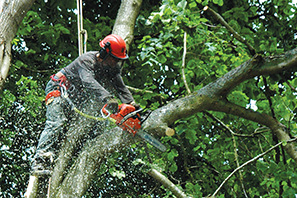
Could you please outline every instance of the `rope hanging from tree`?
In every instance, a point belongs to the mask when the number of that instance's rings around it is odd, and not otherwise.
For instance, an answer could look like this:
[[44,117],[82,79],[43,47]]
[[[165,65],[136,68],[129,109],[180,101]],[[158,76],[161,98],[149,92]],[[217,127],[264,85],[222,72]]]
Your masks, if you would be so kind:
[[81,55],[87,51],[87,32],[84,28],[83,30],[83,11],[82,0],[77,0],[77,8],[78,12],[77,17],[78,35],[78,45],[79,55]]

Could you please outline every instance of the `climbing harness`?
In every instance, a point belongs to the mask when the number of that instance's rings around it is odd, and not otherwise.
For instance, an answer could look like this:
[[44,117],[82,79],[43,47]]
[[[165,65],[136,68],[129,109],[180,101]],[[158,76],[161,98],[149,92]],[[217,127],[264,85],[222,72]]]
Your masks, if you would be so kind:
[[87,41],[88,37],[87,32],[84,28],[83,30],[83,9],[82,0],[77,0],[77,10],[78,12],[77,17],[78,35],[78,44],[79,56],[86,52],[87,50]]
[[[97,117],[84,113],[78,109],[76,107],[69,97],[69,95],[67,91],[70,87],[70,84],[67,79],[65,75],[60,76],[59,78],[55,78],[56,75],[54,74],[49,78],[55,82],[59,83],[59,86],[58,84],[57,89],[50,92],[46,95],[45,101],[46,105],[49,105],[53,101],[55,97],[61,97],[65,100],[67,101],[71,108],[73,110],[80,115],[84,117],[98,121],[102,121],[108,119],[114,122],[114,120],[109,118],[108,116],[101,117]],[[101,114],[103,115],[102,112]]]

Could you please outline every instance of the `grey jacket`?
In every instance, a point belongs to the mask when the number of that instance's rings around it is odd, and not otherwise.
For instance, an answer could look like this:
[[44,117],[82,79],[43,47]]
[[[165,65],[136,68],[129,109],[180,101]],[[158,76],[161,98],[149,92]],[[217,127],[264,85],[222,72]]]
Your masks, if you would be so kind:
[[113,94],[117,94],[120,99],[123,103],[130,103],[134,100],[132,95],[125,85],[121,76],[121,68],[117,68],[112,70],[109,68],[104,68],[97,60],[96,55],[100,52],[96,51],[90,51],[80,56],[62,70],[61,72],[66,76],[70,83],[70,85],[75,87],[76,92],[80,93],[81,91],[89,93],[94,94],[101,100],[104,102],[113,97]]

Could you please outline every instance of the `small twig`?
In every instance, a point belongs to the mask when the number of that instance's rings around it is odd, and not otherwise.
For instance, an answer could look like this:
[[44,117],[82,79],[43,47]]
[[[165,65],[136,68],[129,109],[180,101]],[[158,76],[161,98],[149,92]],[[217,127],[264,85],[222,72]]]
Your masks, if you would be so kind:
[[153,189],[147,194],[150,195],[156,190],[156,189],[160,187],[159,183],[157,183]]
[[133,87],[126,85],[126,87],[130,90],[134,92],[150,93],[151,94],[154,92],[150,90],[145,90]]
[[[133,87],[126,85],[127,88],[131,91],[135,93],[146,93],[153,94],[154,92],[150,90],[146,90]],[[165,98],[162,94],[158,94],[157,97],[159,97],[163,99],[165,99]]]
[[214,28],[218,28],[218,26],[211,25],[203,22],[200,23],[202,24],[209,27]]
[[232,35],[233,33],[234,38],[235,38],[239,41],[245,44],[248,48],[252,56],[253,54],[253,57],[256,53],[255,49],[248,43],[246,39],[242,37],[227,23],[221,15],[216,12],[212,9],[207,6],[205,6],[203,10],[206,11],[210,12],[217,20],[229,30]]
[[[249,164],[257,160],[268,153],[276,148],[282,144],[284,142],[280,142],[278,143],[269,149],[250,160],[246,162],[240,166],[235,169],[221,184],[217,190],[213,193],[212,197],[216,197],[214,196],[219,192],[222,187],[236,172],[244,167]],[[296,141],[297,139],[297,138],[293,138],[295,139],[291,139],[286,142],[286,143],[290,143]]]
[[187,36],[187,32],[185,30],[184,35],[184,47],[182,61],[182,73],[183,79],[186,89],[189,95],[191,92],[189,88],[188,84],[186,80],[185,71],[185,66],[186,62],[185,64],[186,54],[187,51],[186,48],[187,39],[186,41]]
[[260,127],[255,130],[254,134],[258,134],[270,131],[270,129],[269,128],[265,126],[266,127]]
[[162,174],[153,168],[148,171],[148,175],[152,176],[155,179],[159,182],[166,188],[170,190],[177,198],[188,198],[191,196],[188,196],[179,188],[166,177]]
[[290,84],[290,82],[286,81],[287,84],[293,92],[297,92],[297,89]]
[[[237,146],[235,137],[232,133],[232,137],[234,149],[234,157],[236,162],[236,166],[239,167],[239,162],[238,157]],[[239,180],[242,187],[243,192],[246,198],[248,198],[248,195],[247,195],[243,181],[243,176],[241,172],[239,170]]]
[[[260,134],[264,132],[268,132],[267,131],[263,131],[265,130],[259,132],[257,128],[254,133],[250,134],[240,134],[236,133],[226,125],[220,120],[211,114],[205,111],[203,111],[205,114],[214,120],[228,130],[232,135],[240,137],[253,137],[258,134]],[[261,129],[260,127],[259,129]]]

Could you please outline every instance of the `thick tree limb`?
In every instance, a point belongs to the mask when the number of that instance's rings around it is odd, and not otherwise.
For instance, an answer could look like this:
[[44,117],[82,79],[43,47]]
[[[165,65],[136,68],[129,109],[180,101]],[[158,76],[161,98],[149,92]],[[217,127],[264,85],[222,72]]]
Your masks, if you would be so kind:
[[256,55],[251,59],[244,63],[238,67],[232,70],[220,78],[197,91],[197,95],[199,91],[199,93],[213,97],[218,96],[223,97],[231,91],[234,87],[248,79],[252,79],[256,76],[276,74],[286,70],[294,69],[296,72],[297,68],[297,48],[289,51],[282,55],[273,56],[269,57],[263,57],[259,55]]
[[[163,135],[166,128],[175,121],[181,118],[187,117],[201,111],[206,110],[220,111],[233,114],[262,124],[270,128],[277,136],[280,141],[288,141],[290,138],[288,134],[284,130],[283,126],[270,116],[261,114],[229,103],[222,99],[236,86],[248,79],[254,78],[255,76],[275,74],[287,70],[297,70],[297,48],[278,56],[263,58],[259,56],[256,56],[226,74],[220,78],[197,91],[191,95],[174,101],[154,111],[143,125],[144,129],[148,131],[155,132],[155,134]],[[297,162],[297,152],[293,144],[288,144],[284,147],[291,157]]]
[[139,13],[141,7],[142,1],[143,0],[122,0],[120,8],[118,12],[118,16],[116,19],[115,24],[113,30],[113,34],[116,34],[121,36],[125,41],[126,42],[128,51],[129,51],[129,46],[133,40],[133,35],[136,19]]
[[0,4],[0,25],[1,23],[0,30],[0,90],[2,90],[6,77],[7,78],[11,60],[11,46],[12,41],[15,36],[20,24],[22,21],[27,12],[30,8],[34,2],[36,0],[18,0],[16,4],[16,1],[1,1]]
[[[78,116],[75,121],[76,124],[72,125],[68,129],[71,133],[67,135],[66,139],[67,139],[62,146],[53,171],[50,191],[51,193],[51,197],[55,197],[54,196],[57,192],[57,191],[61,186],[61,182],[63,181],[65,172],[67,172],[67,168],[69,164],[69,162],[72,158],[73,157],[76,150],[79,145],[81,139],[85,138],[86,134],[86,131],[90,131],[93,125],[94,125],[94,121],[84,118],[86,117]],[[80,123],[79,125],[75,125],[78,123]],[[88,109],[92,109],[94,108],[90,108]],[[92,112],[87,112],[90,113]]]
[[[239,116],[240,117],[259,123],[266,126],[270,128],[272,132],[273,133],[277,136],[279,141],[289,141],[291,138],[287,132],[284,126],[276,120],[270,116],[266,114],[260,113],[250,110],[248,110],[244,108],[234,104],[226,102],[220,101],[216,102],[214,102],[209,110],[219,111]],[[287,152],[290,156],[297,164],[297,152],[296,148],[293,143],[289,143],[291,144],[286,144],[284,147]]]
[[109,154],[118,150],[122,149],[126,145],[131,144],[133,139],[131,137],[128,133],[122,131],[120,128],[117,127],[106,131],[101,135],[94,139],[89,141],[85,144],[83,148],[72,167],[71,167],[62,183],[60,188],[55,197],[82,197],[84,193],[88,188],[90,183],[95,175],[96,171],[100,165]]
[[164,129],[178,119],[192,115],[203,110],[207,110],[211,105],[212,101],[217,100],[219,98],[223,98],[236,86],[248,79],[252,79],[256,76],[264,75],[268,75],[278,73],[282,71],[293,69],[297,70],[297,47],[296,49],[289,51],[283,55],[279,56],[264,58],[258,55],[254,56],[253,58],[234,69],[229,72],[220,78],[197,91],[190,95],[172,102],[167,105],[160,108],[153,112],[152,114],[144,124],[144,128],[150,128],[155,131],[159,134],[163,133]]

